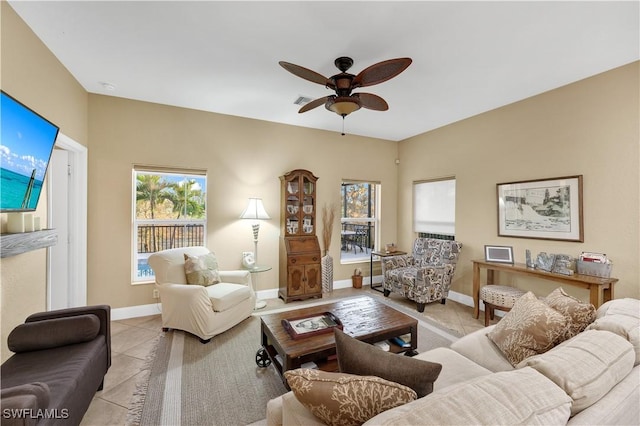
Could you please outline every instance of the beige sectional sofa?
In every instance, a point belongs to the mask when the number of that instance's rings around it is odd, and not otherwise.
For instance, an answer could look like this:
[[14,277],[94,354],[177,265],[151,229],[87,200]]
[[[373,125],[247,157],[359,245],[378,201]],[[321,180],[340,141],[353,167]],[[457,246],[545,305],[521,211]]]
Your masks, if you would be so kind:
[[[618,299],[606,303],[598,309],[595,321],[585,330],[541,354],[528,357],[514,367],[487,335],[497,326],[491,326],[465,336],[447,348],[439,348],[419,354],[415,358],[442,364],[442,370],[434,385],[433,393],[403,405],[383,412],[368,420],[365,425],[494,424],[530,424],[613,425],[640,424],[640,299]],[[323,425],[318,419],[290,392],[269,402],[267,408],[267,421],[269,425]]]

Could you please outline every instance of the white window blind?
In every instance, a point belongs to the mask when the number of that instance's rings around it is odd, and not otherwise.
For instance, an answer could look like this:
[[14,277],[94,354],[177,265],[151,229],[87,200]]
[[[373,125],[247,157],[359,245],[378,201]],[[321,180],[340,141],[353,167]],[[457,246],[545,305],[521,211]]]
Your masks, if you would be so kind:
[[448,178],[439,180],[414,182],[413,189],[413,227],[415,232],[449,235],[455,235],[455,178]]

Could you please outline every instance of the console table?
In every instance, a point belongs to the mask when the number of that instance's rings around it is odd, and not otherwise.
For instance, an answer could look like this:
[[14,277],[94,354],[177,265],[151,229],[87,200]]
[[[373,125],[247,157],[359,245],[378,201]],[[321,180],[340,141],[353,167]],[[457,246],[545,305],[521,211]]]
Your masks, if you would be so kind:
[[619,280],[616,278],[604,278],[580,274],[566,275],[542,271],[537,269],[530,268],[521,263],[509,264],[489,262],[482,260],[473,260],[473,285],[474,317],[479,318],[479,312],[480,270],[483,268],[487,270],[487,285],[495,284],[495,272],[503,272],[528,276],[554,281],[565,284],[590,290],[590,302],[597,308],[614,297],[614,284]]

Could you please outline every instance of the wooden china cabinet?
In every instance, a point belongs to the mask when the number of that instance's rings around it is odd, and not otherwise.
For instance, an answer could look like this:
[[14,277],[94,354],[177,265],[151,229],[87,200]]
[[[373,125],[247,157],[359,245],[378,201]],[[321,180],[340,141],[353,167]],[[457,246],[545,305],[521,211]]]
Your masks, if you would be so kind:
[[281,222],[280,261],[279,297],[286,302],[322,296],[321,269],[321,253],[316,233],[317,226],[316,215],[317,211],[316,188],[317,177],[307,170],[298,169],[281,176]]

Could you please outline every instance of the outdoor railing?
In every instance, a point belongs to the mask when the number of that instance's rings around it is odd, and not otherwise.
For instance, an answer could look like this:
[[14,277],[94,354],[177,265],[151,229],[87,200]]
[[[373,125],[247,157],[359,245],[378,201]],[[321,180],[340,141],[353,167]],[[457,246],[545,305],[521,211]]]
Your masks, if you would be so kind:
[[175,248],[204,245],[204,224],[177,224],[175,225],[139,225],[137,235],[137,250],[139,254],[150,253],[154,253],[162,250]]

